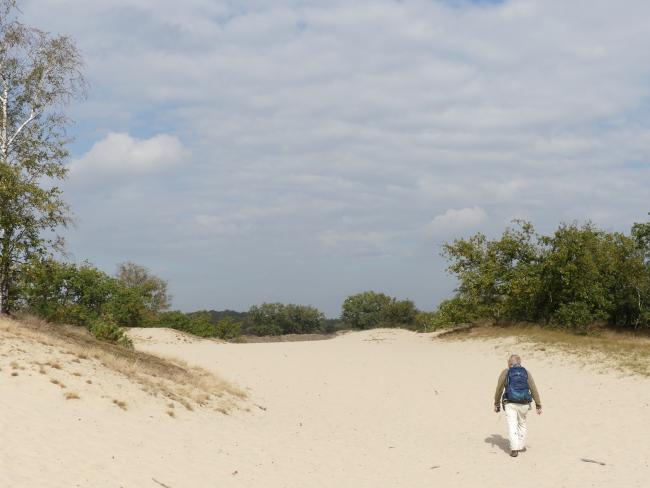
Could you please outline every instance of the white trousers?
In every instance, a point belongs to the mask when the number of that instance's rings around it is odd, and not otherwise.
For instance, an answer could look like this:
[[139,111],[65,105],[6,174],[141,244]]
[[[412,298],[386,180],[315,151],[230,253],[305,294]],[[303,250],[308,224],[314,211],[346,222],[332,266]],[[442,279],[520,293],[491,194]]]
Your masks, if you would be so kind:
[[507,403],[504,408],[508,431],[511,450],[522,450],[525,446],[525,440],[527,432],[526,415],[531,408],[530,404],[521,404]]

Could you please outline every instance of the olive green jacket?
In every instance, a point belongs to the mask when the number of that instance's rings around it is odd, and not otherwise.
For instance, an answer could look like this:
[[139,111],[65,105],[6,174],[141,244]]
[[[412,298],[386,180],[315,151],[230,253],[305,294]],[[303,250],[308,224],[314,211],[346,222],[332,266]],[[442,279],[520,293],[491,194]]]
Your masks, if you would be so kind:
[[[500,375],[498,381],[497,387],[495,392],[494,401],[494,405],[497,406],[501,404],[505,387],[507,377],[508,369],[505,369]],[[529,387],[534,401],[537,408],[542,408],[541,402],[538,391],[531,373],[527,369]],[[503,399],[503,403],[507,403],[507,399]]]

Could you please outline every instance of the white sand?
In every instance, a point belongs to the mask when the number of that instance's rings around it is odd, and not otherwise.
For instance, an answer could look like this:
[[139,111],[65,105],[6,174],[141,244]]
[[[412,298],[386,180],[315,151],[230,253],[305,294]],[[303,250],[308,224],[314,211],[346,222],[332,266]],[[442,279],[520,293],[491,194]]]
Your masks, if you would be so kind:
[[[19,347],[4,340],[0,360],[0,385],[2,408],[0,419],[0,486],[23,487],[232,487],[494,487],[527,484],[542,487],[646,487],[650,478],[650,379],[623,378],[616,374],[603,375],[558,356],[524,355],[524,365],[533,372],[546,410],[541,417],[530,415],[528,451],[513,460],[506,453],[507,446],[504,417],[491,412],[496,377],[503,368],[510,348],[491,342],[444,343],[408,331],[386,330],[351,333],[329,341],[247,344],[228,344],[187,338],[168,330],[144,329],[131,331],[137,348],[185,360],[214,371],[249,391],[248,411],[240,410],[228,416],[205,410],[187,411],[176,409],[177,418],[168,417],[160,400],[149,397],[123,378],[83,364],[66,365],[60,375],[68,388],[81,394],[79,400],[64,400],[62,389],[48,381],[54,372],[42,375],[28,367],[30,356],[43,354],[35,345]],[[124,412],[110,401],[118,396],[130,405]],[[10,361],[28,366],[14,378]],[[75,367],[84,375],[80,378],[70,375]],[[93,386],[84,382],[92,374]],[[604,466],[580,458],[603,462]]]

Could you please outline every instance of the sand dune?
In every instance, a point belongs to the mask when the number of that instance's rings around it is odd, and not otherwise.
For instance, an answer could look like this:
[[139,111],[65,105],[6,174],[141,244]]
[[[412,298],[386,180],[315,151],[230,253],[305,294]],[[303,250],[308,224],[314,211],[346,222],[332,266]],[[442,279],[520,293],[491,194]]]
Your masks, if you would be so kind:
[[[546,409],[541,417],[530,415],[528,451],[515,459],[508,457],[504,418],[491,412],[493,388],[512,346],[509,342],[442,342],[429,336],[398,330],[379,330],[351,333],[327,341],[236,344],[199,340],[169,330],[137,329],[130,331],[138,349],[183,360],[216,373],[245,390],[249,396],[227,415],[200,407],[191,412],[177,406],[174,419],[166,414],[166,401],[148,394],[124,378],[87,362],[40,374],[34,358],[41,362],[58,353],[3,337],[0,378],[3,407],[0,458],[0,485],[23,487],[276,487],[496,487],[512,484],[509,479],[544,487],[647,486],[649,467],[650,379],[622,376],[618,373],[601,374],[565,356],[523,352],[525,365],[533,371]],[[129,404],[124,411],[111,402],[118,397]],[[67,390],[78,392],[80,399],[65,400]],[[65,389],[49,382],[51,376],[67,384]]]

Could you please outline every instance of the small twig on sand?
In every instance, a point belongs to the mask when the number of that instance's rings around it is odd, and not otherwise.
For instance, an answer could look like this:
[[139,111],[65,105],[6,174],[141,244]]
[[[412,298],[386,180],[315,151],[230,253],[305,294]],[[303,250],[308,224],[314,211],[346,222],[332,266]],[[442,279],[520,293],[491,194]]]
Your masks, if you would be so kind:
[[592,463],[604,466],[606,465],[606,463],[591,459],[583,458],[581,458],[581,461],[588,463]]
[[164,488],[171,488],[170,486],[163,483],[159,481],[154,478],[152,478],[153,481]]

